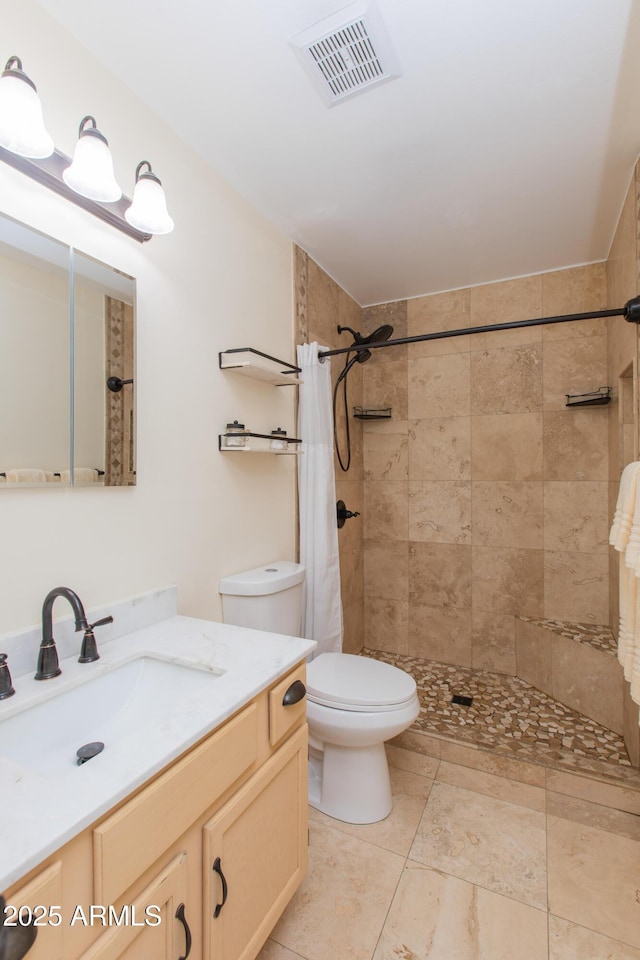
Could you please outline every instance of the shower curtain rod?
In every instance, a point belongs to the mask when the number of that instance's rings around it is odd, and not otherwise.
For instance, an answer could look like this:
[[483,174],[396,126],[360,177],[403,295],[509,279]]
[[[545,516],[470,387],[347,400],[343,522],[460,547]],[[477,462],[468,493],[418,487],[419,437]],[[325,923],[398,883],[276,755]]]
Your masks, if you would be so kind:
[[376,342],[360,344],[353,344],[347,347],[319,352],[319,359],[352,352],[357,352],[438,339],[481,333],[490,333],[495,331],[550,324],[611,317],[622,316],[629,322],[640,323],[640,295],[628,301],[622,308],[549,317],[464,328],[446,331],[442,331]]

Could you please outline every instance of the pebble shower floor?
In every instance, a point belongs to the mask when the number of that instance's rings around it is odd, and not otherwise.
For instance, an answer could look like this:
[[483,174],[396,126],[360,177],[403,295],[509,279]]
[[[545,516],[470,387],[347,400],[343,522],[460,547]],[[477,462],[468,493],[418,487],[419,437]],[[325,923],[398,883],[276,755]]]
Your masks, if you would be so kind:
[[[363,649],[362,654],[394,665],[410,673],[416,681],[421,705],[420,715],[409,730],[467,743],[502,755],[567,770],[588,771],[620,781],[637,781],[639,772],[631,766],[622,737],[562,704],[519,678],[430,661],[399,654]],[[471,706],[451,703],[454,695],[474,698]]]

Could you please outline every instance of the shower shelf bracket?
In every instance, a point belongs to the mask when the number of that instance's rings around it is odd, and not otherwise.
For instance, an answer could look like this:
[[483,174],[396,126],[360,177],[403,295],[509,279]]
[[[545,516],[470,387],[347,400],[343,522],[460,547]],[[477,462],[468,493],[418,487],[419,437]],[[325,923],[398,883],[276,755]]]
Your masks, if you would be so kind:
[[220,369],[268,382],[276,386],[289,385],[295,385],[301,382],[299,376],[301,368],[250,347],[231,349],[219,352],[219,365]]
[[364,420],[377,420],[390,419],[392,414],[392,408],[383,408],[377,409],[365,408],[358,406],[354,406],[353,418]]
[[581,406],[607,405],[611,399],[611,392],[612,388],[609,386],[602,386],[597,390],[582,394],[566,394],[566,407]]

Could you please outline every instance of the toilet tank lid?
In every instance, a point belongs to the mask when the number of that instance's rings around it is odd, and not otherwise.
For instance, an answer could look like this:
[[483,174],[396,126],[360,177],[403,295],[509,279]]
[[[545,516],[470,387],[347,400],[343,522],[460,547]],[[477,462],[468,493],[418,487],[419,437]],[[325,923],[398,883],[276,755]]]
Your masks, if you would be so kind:
[[260,596],[272,594],[288,589],[299,584],[304,580],[305,566],[289,561],[274,561],[263,566],[222,578],[219,583],[219,591],[222,595],[241,596]]

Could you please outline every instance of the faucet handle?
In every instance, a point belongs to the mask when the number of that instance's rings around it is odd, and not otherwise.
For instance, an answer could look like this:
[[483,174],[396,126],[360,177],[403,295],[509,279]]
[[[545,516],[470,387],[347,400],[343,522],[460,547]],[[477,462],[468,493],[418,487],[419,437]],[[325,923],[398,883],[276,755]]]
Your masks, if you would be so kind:
[[94,662],[100,658],[97,648],[94,632],[94,628],[100,626],[113,622],[113,616],[110,615],[100,619],[92,624],[88,625],[84,632],[80,655],[78,659],[78,663],[87,663]]
[[15,690],[12,684],[12,680],[7,661],[7,653],[0,653],[0,700],[7,699],[15,693]]

